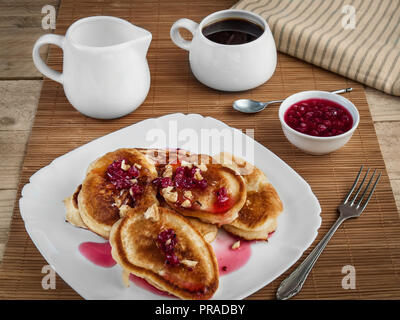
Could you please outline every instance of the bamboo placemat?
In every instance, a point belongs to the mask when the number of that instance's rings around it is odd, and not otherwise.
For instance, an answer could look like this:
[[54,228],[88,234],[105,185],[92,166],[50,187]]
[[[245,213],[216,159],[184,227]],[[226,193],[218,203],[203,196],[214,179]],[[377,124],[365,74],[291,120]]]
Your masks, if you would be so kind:
[[[55,158],[96,138],[147,118],[176,112],[197,113],[219,119],[234,127],[241,129],[251,128],[255,130],[255,139],[278,155],[308,181],[322,206],[322,224],[317,240],[306,253],[310,251],[326,232],[337,218],[336,207],[347,192],[361,164],[382,170],[384,174],[370,203],[361,218],[347,221],[337,232],[315,266],[297,299],[400,299],[400,227],[398,214],[363,89],[361,85],[285,55],[279,53],[278,66],[274,75],[267,83],[251,91],[240,93],[224,93],[209,89],[196,81],[189,70],[187,52],[175,47],[169,37],[169,30],[173,22],[179,18],[186,17],[199,21],[211,12],[231,7],[235,2],[203,0],[184,3],[159,1],[117,1],[87,0],[83,1],[63,0],[58,14],[56,34],[63,34],[72,22],[82,17],[93,15],[114,15],[128,20],[151,31],[153,39],[148,55],[152,78],[152,84],[148,97],[141,107],[126,117],[110,121],[104,121],[88,118],[75,111],[65,98],[62,87],[58,83],[45,79],[34,124],[22,170],[19,188],[28,182],[30,176],[40,168],[47,165]],[[332,90],[353,86],[354,91],[346,96],[358,107],[361,117],[360,125],[350,142],[340,150],[327,156],[314,156],[306,155],[289,144],[282,133],[277,115],[278,107],[274,106],[261,113],[253,115],[244,115],[234,111],[231,106],[233,100],[244,97],[266,101],[284,97],[298,91],[311,89]],[[0,272],[0,299],[77,299],[79,295],[57,276],[56,289],[42,290],[42,267],[47,264],[26,233],[16,202],[9,239]],[[347,265],[355,266],[356,273],[356,289],[343,290],[342,285],[342,268]],[[280,282],[288,275],[288,271],[271,284],[252,295],[252,299],[272,299]],[[49,65],[59,70],[63,67],[61,49],[51,48],[49,56]]]

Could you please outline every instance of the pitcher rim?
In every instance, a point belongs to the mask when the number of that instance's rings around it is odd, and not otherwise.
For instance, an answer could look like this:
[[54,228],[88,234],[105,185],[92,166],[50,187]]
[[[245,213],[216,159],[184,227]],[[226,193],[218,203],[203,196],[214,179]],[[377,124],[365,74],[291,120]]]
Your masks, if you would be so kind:
[[[90,17],[85,17],[77,20],[70,25],[66,32],[65,37],[69,41],[76,47],[80,49],[93,50],[107,50],[121,48],[128,46],[134,42],[138,42],[143,40],[143,38],[148,38],[152,39],[152,35],[151,32],[141,27],[135,25],[128,21],[124,19],[112,16],[88,16]],[[134,39],[123,42],[116,44],[104,46],[96,46],[88,45],[76,42],[72,37],[71,34],[73,30],[83,23],[88,22],[92,20],[102,20],[100,19],[106,20],[110,20],[127,25],[127,26],[136,28],[141,30],[145,32],[145,34],[142,38],[138,39]]]

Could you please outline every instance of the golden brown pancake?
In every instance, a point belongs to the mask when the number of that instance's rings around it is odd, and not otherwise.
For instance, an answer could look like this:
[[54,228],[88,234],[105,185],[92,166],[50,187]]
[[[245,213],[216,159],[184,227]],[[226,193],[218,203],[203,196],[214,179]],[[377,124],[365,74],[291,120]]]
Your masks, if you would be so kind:
[[218,228],[216,225],[204,222],[196,218],[189,217],[185,217],[188,222],[203,236],[205,240],[209,243],[213,242],[216,238],[218,233]]
[[[144,279],[157,288],[183,299],[207,299],[213,296],[218,287],[219,280],[217,260],[212,248],[196,230],[185,218],[171,210],[154,205],[146,210],[136,208],[131,210],[113,226],[110,235],[110,243],[112,247],[112,255],[114,259],[124,270],[125,276],[131,273]],[[176,241],[173,253],[178,259],[176,263],[169,263],[163,248],[158,239],[159,235],[167,232],[174,232]]]
[[[163,178],[169,178],[174,182],[168,187],[160,186],[160,193],[171,208],[185,216],[197,218],[205,222],[220,225],[229,223],[236,219],[239,211],[245,203],[246,195],[246,187],[243,178],[233,169],[220,164],[208,155],[192,154],[189,151],[172,149],[168,150],[141,149],[141,152],[146,153],[149,158],[155,162],[159,176]],[[195,182],[203,179],[207,182],[205,187],[183,187],[176,184],[178,172],[181,168],[193,170],[197,170],[197,173],[192,177]],[[221,202],[218,196],[222,191],[226,193],[225,201]]]
[[[204,238],[208,243],[210,243],[215,240],[216,237],[218,232],[218,228],[217,226],[213,224],[207,223],[196,218],[189,217],[185,217],[192,225]],[[159,195],[158,198],[159,203],[159,207],[162,207],[167,208],[173,210],[166,202],[163,197]]]
[[245,205],[239,212],[238,218],[231,223],[223,226],[226,231],[248,240],[267,240],[269,233],[273,232],[277,227],[277,217],[282,213],[283,209],[282,203],[274,187],[269,183],[267,178],[263,172],[254,166],[242,159],[235,157],[228,153],[222,153],[215,157],[219,161],[225,165],[231,167],[239,172],[243,177],[246,183],[247,191],[247,197]]
[[[197,218],[205,222],[220,225],[226,224],[231,222],[237,218],[239,210],[243,207],[246,199],[246,191],[244,182],[242,177],[236,174],[235,171],[217,164],[207,165],[207,171],[202,173],[203,178],[207,180],[208,186],[204,190],[194,189],[189,190],[192,195],[188,197],[185,196],[185,189],[175,188],[175,190],[178,194],[178,201],[174,202],[164,197],[169,205],[175,210],[185,216]],[[223,188],[227,189],[229,199],[225,205],[216,205],[218,197],[217,192]],[[187,208],[182,205],[185,200],[191,201],[191,207]]]
[[173,148],[165,149],[138,148],[137,150],[144,154],[149,161],[155,164],[156,168],[163,168],[166,164],[171,163],[178,163],[179,160],[184,160],[189,161],[193,155],[193,154],[186,150]]
[[[80,185],[77,189],[73,195],[65,199],[64,202],[66,209],[66,221],[70,223],[75,226],[87,229],[87,227],[84,223],[80,215],[78,203],[77,199],[82,185]],[[219,229],[215,225],[207,223],[195,218],[185,217],[189,222],[204,238],[208,243],[210,243],[215,240]],[[162,197],[160,197],[159,202],[160,202],[159,206],[164,207],[170,208]],[[125,215],[126,205],[122,205],[120,208],[120,215],[121,217]]]
[[73,225],[79,227],[87,229],[87,227],[83,221],[80,215],[78,203],[78,196],[81,189],[82,185],[79,185],[73,195],[69,197],[64,200],[64,204],[66,208],[66,221],[67,221]]
[[[86,177],[82,184],[82,188],[78,196],[78,204],[80,216],[85,225],[92,231],[107,239],[110,231],[113,224],[120,219],[120,215],[119,208],[123,205],[146,208],[157,202],[156,195],[156,189],[151,182],[157,177],[157,172],[153,164],[147,160],[143,154],[135,149],[119,149],[115,151],[108,153],[95,161],[89,166]],[[115,186],[106,169],[115,162],[119,164],[119,168],[124,167],[124,172],[128,172],[131,167],[135,167],[138,173],[138,177],[132,179],[131,183],[141,190],[140,194],[132,195],[130,187],[125,187]]]

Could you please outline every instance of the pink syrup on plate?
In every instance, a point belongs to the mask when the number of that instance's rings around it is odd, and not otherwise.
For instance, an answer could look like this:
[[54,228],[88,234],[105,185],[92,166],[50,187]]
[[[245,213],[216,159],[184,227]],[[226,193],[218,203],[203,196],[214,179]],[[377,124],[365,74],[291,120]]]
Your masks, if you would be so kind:
[[[232,246],[238,239],[223,231],[218,233],[218,235],[215,241],[214,250],[218,260],[219,270],[221,276],[228,274],[239,269],[247,263],[251,255],[251,244],[255,241],[248,241],[242,240],[239,249],[232,249]],[[108,268],[113,267],[116,263],[113,259],[111,253],[111,247],[109,242],[100,243],[90,242],[84,242],[79,245],[79,250],[81,254],[95,265]],[[173,296],[156,288],[143,279],[134,275],[130,274],[129,279],[136,285],[155,294],[174,297]],[[268,235],[271,236],[273,232]]]
[[232,245],[240,239],[236,238],[223,231],[218,233],[217,237],[213,246],[217,259],[219,267],[219,274],[222,276],[230,273],[234,271],[239,269],[247,263],[250,258],[251,254],[251,247],[252,241],[240,240],[240,247],[236,249],[232,249]]
[[[219,232],[217,237],[215,241],[214,249],[217,259],[219,267],[219,272],[221,276],[228,274],[243,267],[249,260],[251,256],[251,245],[257,241],[255,240],[250,241],[241,239],[223,231],[224,232]],[[240,239],[240,247],[236,249],[232,249],[232,245]],[[268,234],[268,239],[273,235],[274,231]]]
[[79,245],[79,250],[82,255],[90,261],[96,265],[103,267],[110,268],[108,267],[112,267],[117,263],[113,259],[111,253],[111,247],[109,242],[100,243],[92,242],[84,242]]
[[165,296],[174,297],[176,296],[171,295],[168,293],[160,290],[155,287],[147,282],[145,279],[138,277],[132,274],[130,274],[129,279],[131,281],[137,286],[141,288],[151,292],[158,295]]
[[[109,242],[100,243],[92,242],[84,242],[79,245],[79,250],[82,255],[87,259],[97,266],[109,268],[109,267],[113,267],[116,263],[111,254],[111,246]],[[139,287],[158,295],[174,297],[174,296],[160,290],[156,288],[150,284],[145,280],[132,274],[131,273],[129,278],[133,283]]]

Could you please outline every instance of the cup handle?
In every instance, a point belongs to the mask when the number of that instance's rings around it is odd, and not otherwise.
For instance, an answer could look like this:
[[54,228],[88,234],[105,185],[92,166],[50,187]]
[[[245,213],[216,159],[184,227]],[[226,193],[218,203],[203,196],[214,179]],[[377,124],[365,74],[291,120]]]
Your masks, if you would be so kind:
[[41,46],[48,44],[52,44],[56,45],[62,49],[63,49],[65,36],[63,36],[52,34],[45,34],[40,37],[35,43],[33,47],[33,53],[32,51],[33,60],[34,64],[39,71],[44,75],[49,78],[62,84],[63,82],[63,74],[59,72],[54,70],[47,66],[40,56],[39,51]]
[[180,35],[179,30],[180,28],[184,28],[186,29],[194,35],[198,27],[198,24],[190,19],[183,18],[178,20],[172,25],[170,32],[170,36],[173,42],[179,47],[185,50],[189,51],[190,45],[191,45],[191,41],[186,40]]

